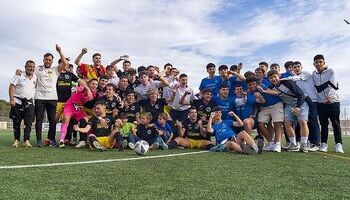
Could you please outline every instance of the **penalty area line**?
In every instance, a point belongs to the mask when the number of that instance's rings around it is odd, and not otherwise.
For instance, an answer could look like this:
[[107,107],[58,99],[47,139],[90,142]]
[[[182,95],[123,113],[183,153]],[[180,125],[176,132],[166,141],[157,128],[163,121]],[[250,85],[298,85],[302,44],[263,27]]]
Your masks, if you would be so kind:
[[30,168],[51,167],[59,166],[76,165],[89,164],[102,163],[115,162],[128,161],[139,160],[152,159],[170,157],[182,156],[189,155],[205,153],[210,152],[208,151],[197,151],[195,152],[181,153],[152,156],[142,156],[130,158],[110,159],[100,160],[82,161],[72,162],[54,163],[40,164],[20,165],[4,166],[0,166],[0,170],[3,169],[11,169]]

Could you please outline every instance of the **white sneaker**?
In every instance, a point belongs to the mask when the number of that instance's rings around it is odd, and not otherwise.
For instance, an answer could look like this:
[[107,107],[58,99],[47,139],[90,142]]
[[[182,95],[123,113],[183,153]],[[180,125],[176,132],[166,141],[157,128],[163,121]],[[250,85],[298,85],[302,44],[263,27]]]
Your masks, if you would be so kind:
[[318,148],[320,147],[314,144],[310,144],[308,148],[308,149],[310,152],[314,152],[319,151],[320,148]]
[[281,148],[285,150],[289,149],[289,148],[291,144],[290,142],[286,142]]
[[79,148],[81,148],[86,146],[86,142],[85,141],[81,141],[74,147]]
[[281,151],[281,145],[279,144],[275,144],[274,147],[273,151],[276,152],[280,153]]
[[335,151],[338,153],[344,153],[342,146],[342,144],[341,143],[337,143],[335,146]]
[[328,151],[328,147],[327,143],[321,143],[319,150],[319,151],[323,152],[327,152]]
[[270,142],[266,144],[263,148],[264,151],[273,151],[275,146],[274,143],[270,143]]
[[130,142],[129,141],[128,145],[130,149],[134,150],[135,148],[135,144],[134,144]]

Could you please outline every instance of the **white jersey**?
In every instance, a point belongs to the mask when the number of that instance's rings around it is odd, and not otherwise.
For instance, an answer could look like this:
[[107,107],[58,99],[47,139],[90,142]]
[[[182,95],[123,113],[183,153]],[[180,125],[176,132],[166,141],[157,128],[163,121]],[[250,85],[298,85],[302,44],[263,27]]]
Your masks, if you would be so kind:
[[164,84],[160,81],[149,80],[151,81],[146,85],[141,84],[137,86],[134,90],[137,95],[137,100],[147,99],[148,98],[147,93],[149,90],[154,89],[158,89],[160,87],[164,87]]
[[[177,90],[176,94],[175,95],[173,103],[172,108],[178,111],[183,111],[188,109],[192,106],[190,104],[195,98],[196,100],[193,89],[189,87],[182,87],[180,86]],[[182,104],[180,104],[180,100],[183,95],[187,91],[191,93],[185,97],[184,100],[184,105]]]
[[56,87],[57,81],[59,74],[58,70],[58,66],[54,66],[49,68],[47,68],[43,66],[38,66],[35,71],[35,73],[37,77],[37,85],[36,90],[35,99],[44,100],[56,100],[58,99],[57,95],[57,91]]
[[10,80],[10,84],[15,86],[15,90],[16,89],[14,94],[15,98],[15,103],[19,104],[23,104],[22,103],[20,99],[25,99],[29,100],[34,98],[35,94],[35,90],[37,77],[34,73],[33,76],[30,80],[26,75],[25,73],[22,73],[20,76],[16,75]]

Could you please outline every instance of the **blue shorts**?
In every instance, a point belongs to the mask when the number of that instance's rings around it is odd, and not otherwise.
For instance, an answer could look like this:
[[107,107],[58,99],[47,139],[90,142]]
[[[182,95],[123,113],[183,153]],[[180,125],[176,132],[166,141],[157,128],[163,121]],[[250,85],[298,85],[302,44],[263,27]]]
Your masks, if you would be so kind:
[[289,121],[295,123],[301,121],[308,121],[308,118],[309,108],[306,102],[304,102],[300,108],[300,113],[297,115],[294,114],[292,110],[293,108],[292,106],[288,105],[286,105],[284,109],[285,121]]

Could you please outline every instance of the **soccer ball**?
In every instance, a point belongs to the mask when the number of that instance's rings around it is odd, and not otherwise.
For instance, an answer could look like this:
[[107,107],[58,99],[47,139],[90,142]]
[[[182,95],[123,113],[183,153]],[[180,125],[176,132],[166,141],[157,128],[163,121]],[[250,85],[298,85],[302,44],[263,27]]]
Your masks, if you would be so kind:
[[139,140],[141,141],[136,142],[134,150],[135,150],[136,154],[140,155],[144,155],[148,152],[149,148],[149,144],[145,141],[143,140]]

